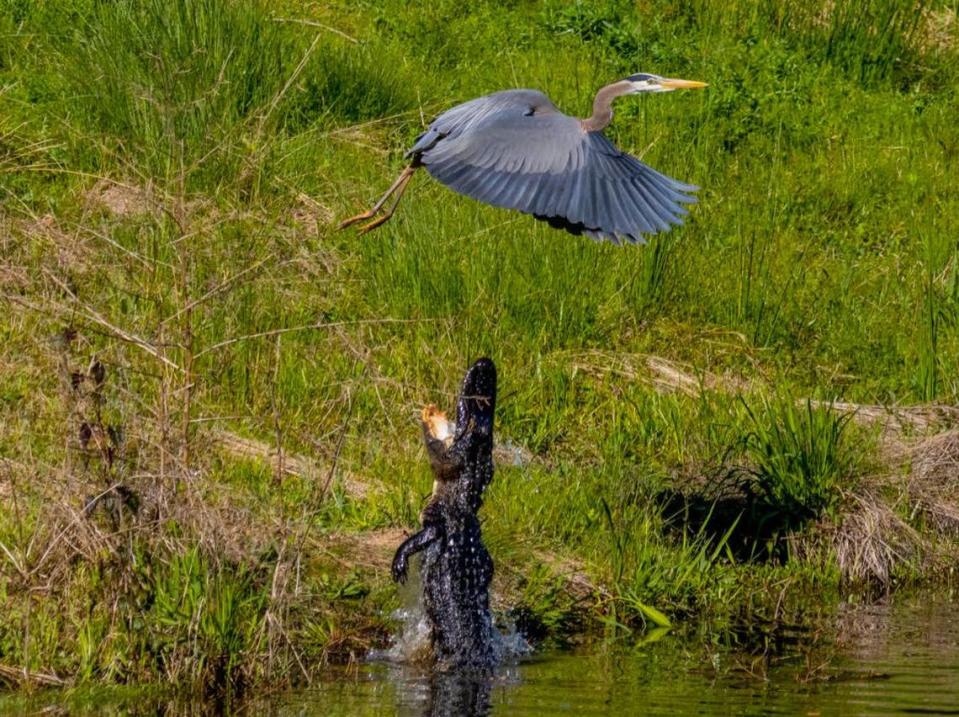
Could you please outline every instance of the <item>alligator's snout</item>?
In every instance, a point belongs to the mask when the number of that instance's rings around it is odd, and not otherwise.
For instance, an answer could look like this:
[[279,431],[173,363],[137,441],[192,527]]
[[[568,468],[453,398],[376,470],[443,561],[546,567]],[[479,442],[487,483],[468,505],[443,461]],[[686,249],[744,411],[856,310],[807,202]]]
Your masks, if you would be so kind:
[[457,426],[461,431],[470,430],[491,434],[493,422],[497,384],[496,367],[490,358],[481,358],[474,362],[464,377],[457,407]]

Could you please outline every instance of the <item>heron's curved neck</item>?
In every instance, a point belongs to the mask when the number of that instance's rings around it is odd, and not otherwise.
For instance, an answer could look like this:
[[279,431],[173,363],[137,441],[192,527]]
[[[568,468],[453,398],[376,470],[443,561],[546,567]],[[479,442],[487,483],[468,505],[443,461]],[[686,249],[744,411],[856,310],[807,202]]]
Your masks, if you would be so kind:
[[581,121],[584,129],[589,132],[602,130],[610,124],[613,115],[612,108],[612,102],[616,97],[629,93],[633,86],[627,81],[622,80],[600,88],[594,99],[592,116]]

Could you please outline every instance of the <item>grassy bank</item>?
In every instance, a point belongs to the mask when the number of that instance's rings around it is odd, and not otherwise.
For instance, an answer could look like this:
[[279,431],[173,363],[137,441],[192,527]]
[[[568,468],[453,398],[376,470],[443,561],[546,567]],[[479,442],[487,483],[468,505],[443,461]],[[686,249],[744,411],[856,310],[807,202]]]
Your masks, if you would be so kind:
[[[387,637],[397,599],[386,570],[392,549],[413,526],[431,483],[415,420],[423,403],[450,405],[467,362],[488,353],[500,367],[498,472],[484,508],[484,534],[497,564],[497,608],[545,639],[565,640],[665,622],[721,628],[740,620],[777,620],[801,610],[810,586],[826,596],[952,574],[959,514],[954,406],[959,392],[959,235],[957,22],[955,3],[870,1],[855,17],[822,3],[697,2],[515,3],[233,3],[222,0],[32,3],[4,0],[0,4],[0,411],[0,680],[11,684],[160,681],[224,689],[263,681],[309,681],[327,661],[357,658]],[[600,245],[562,235],[521,216],[478,205],[418,175],[396,218],[370,236],[334,232],[336,220],[366,207],[402,168],[402,153],[431,117],[454,102],[510,86],[540,87],[569,113],[586,114],[595,88],[637,70],[705,80],[707,92],[621,99],[610,136],[663,172],[704,187],[687,225],[636,249]]]

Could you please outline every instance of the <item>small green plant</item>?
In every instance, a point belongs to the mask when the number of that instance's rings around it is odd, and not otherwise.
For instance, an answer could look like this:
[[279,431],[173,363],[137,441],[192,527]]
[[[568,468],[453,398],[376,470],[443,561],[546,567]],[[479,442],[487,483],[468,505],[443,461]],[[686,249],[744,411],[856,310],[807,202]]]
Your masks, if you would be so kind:
[[837,412],[828,406],[815,405],[810,399],[799,405],[788,399],[764,400],[757,411],[743,401],[751,428],[744,440],[745,456],[749,466],[749,489],[757,496],[761,510],[769,512],[769,517],[793,528],[833,511],[840,502],[843,492],[852,487],[858,461],[846,437],[853,414]]
[[921,319],[919,323],[920,334],[916,343],[918,354],[915,379],[916,391],[925,402],[939,399],[948,373],[942,363],[942,345],[948,330],[956,326],[959,291],[959,273],[957,269],[957,251],[953,237],[928,232],[924,237],[924,255],[922,261],[924,272],[922,288]]

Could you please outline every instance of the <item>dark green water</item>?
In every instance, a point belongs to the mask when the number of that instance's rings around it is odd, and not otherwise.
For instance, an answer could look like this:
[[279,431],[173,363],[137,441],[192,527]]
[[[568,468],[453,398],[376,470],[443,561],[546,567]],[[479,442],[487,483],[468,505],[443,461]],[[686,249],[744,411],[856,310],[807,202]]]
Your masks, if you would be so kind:
[[[752,633],[748,649],[692,644],[668,633],[655,641],[637,645],[624,642],[583,653],[541,653],[520,664],[506,668],[490,679],[473,679],[447,675],[437,676],[394,665],[373,663],[329,674],[331,679],[304,690],[247,702],[229,711],[244,715],[507,715],[762,714],[818,715],[959,714],[959,601],[955,597],[927,595],[864,606],[845,606],[819,625],[776,630],[773,634]],[[49,694],[29,704],[0,700],[0,713],[29,714],[52,708],[52,713],[147,714],[202,714],[211,708],[197,704],[177,705],[109,699],[68,705]]]

